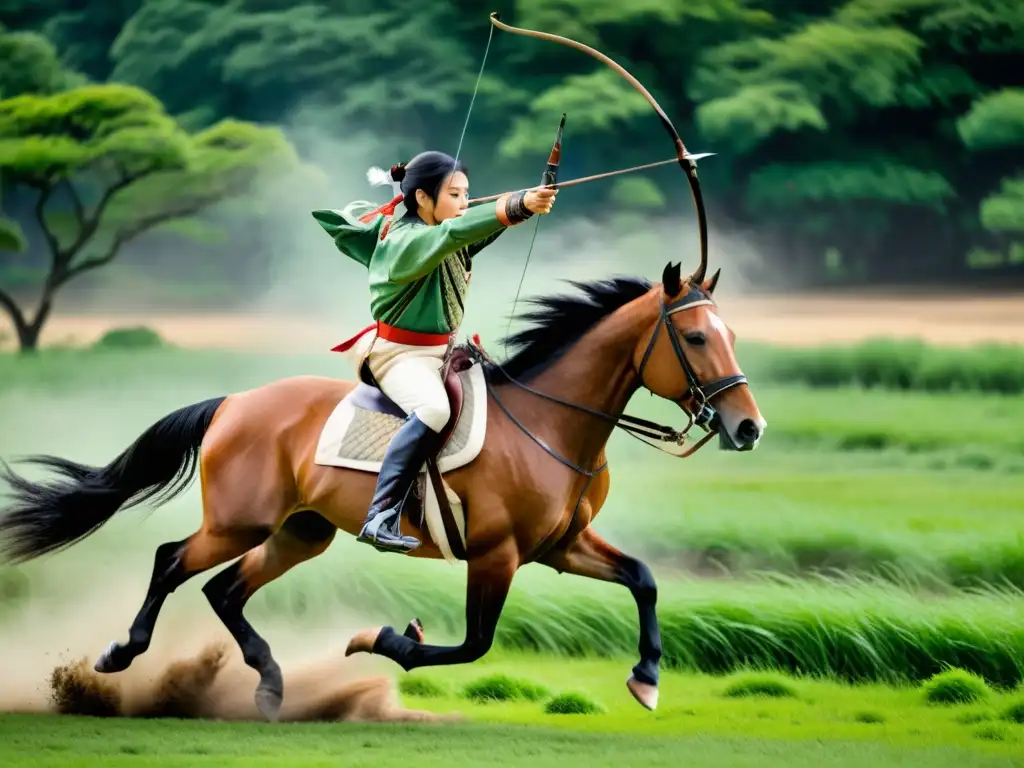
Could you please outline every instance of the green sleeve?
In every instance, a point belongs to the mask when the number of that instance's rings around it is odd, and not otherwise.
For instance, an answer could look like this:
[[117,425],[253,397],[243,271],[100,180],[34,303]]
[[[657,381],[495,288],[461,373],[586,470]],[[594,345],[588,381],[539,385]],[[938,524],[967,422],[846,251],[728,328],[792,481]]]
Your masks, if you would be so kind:
[[483,239],[473,243],[466,249],[468,256],[472,258],[486,247],[495,241],[506,229],[502,229],[490,235]]
[[381,225],[384,219],[384,215],[379,215],[367,223],[359,222],[356,208],[349,206],[342,210],[330,209],[313,210],[312,215],[334,242],[339,251],[368,268],[377,243]]
[[380,245],[377,257],[387,261],[389,279],[396,283],[411,282],[426,275],[439,265],[445,258],[459,249],[483,239],[503,230],[505,226],[498,217],[495,203],[488,203],[469,208],[461,217],[446,220],[437,225],[402,228],[393,231]]

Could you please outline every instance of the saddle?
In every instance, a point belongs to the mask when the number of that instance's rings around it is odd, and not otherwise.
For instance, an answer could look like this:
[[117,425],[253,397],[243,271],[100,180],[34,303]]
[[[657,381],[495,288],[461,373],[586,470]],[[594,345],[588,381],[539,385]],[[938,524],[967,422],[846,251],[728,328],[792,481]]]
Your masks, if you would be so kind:
[[[449,419],[442,431],[436,436],[436,445],[432,451],[432,460],[436,461],[436,457],[446,446],[462,413],[464,395],[462,378],[458,375],[473,365],[475,361],[464,345],[456,345],[447,353],[442,363],[441,374],[450,407]],[[359,371],[360,382],[350,396],[354,404],[363,409],[396,417],[405,420],[407,414],[380,389],[365,360]]]

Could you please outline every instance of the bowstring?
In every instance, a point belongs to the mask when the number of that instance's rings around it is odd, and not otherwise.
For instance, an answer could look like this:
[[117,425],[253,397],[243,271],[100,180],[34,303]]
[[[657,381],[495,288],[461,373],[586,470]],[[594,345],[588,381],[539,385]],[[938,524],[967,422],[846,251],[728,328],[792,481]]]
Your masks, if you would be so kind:
[[516,293],[511,314],[510,314],[503,343],[505,356],[508,356],[507,344],[510,333],[511,322],[515,315],[515,311],[520,293],[523,283],[539,228],[540,216],[537,215],[536,223],[530,244],[523,270]]
[[470,119],[486,64],[493,37],[494,25],[490,24],[487,42],[478,73],[460,137],[455,156],[451,172],[453,173],[457,167]]
[[488,38],[480,68],[478,74],[460,138],[455,157],[455,163],[452,170],[457,166],[458,161],[467,131],[470,118],[489,53],[493,36],[494,25],[489,25],[490,29]]
[[[475,102],[493,38],[494,26],[493,24],[489,26],[489,35],[469,106],[455,156],[452,171],[457,167],[458,161],[468,128],[470,118]],[[510,314],[504,341],[504,350],[507,357],[507,343],[512,320],[515,315],[515,311],[530,259],[539,228],[540,220],[538,216],[528,251],[527,256],[514,299],[512,313]]]

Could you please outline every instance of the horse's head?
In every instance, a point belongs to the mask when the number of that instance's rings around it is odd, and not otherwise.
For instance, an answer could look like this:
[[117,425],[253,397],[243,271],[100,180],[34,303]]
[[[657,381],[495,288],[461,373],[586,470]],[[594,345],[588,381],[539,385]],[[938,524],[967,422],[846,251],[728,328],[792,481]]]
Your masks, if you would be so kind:
[[685,280],[681,277],[680,264],[665,266],[660,292],[658,320],[642,335],[634,354],[634,362],[642,385],[656,395],[678,404],[696,424],[718,433],[722,448],[745,451],[755,448],[766,426],[734,355],[735,336],[715,311],[716,306],[712,298],[721,270],[705,280],[703,268]]

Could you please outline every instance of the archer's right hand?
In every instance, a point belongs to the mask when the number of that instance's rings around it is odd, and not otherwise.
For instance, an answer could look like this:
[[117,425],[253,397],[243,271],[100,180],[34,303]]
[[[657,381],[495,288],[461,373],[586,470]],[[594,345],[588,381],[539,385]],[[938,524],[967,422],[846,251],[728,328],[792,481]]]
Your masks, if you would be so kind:
[[547,188],[538,188],[527,191],[524,198],[524,204],[527,209],[536,214],[546,214],[550,212],[554,203],[558,190]]

